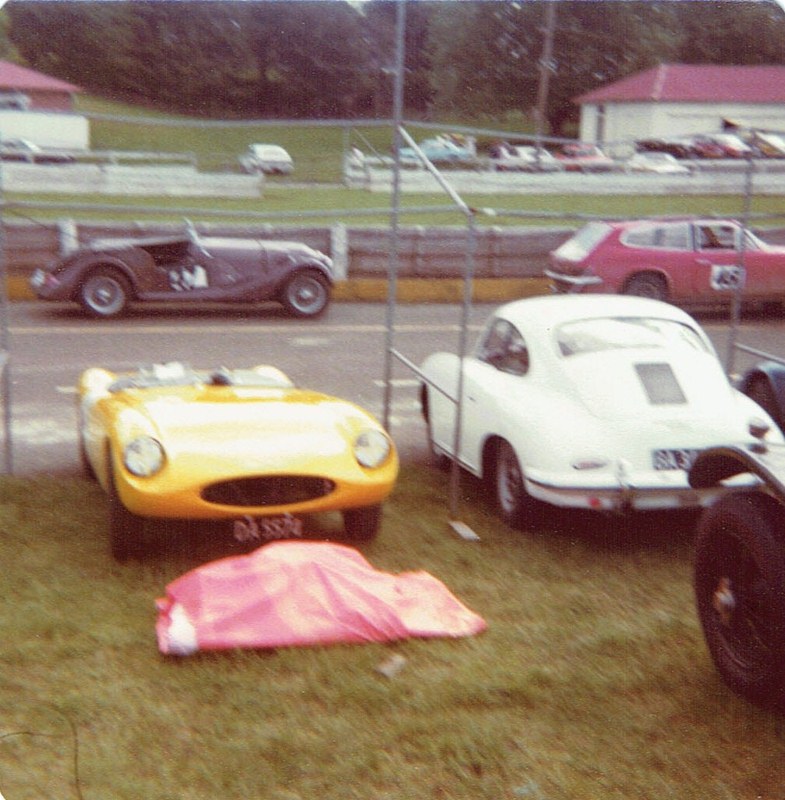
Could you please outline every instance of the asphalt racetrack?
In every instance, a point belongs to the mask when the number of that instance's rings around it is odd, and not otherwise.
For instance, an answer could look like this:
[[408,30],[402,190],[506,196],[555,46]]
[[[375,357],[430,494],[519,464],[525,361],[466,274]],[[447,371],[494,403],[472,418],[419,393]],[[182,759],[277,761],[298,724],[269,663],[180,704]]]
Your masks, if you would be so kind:
[[[429,459],[425,426],[420,416],[416,375],[388,350],[397,351],[416,364],[436,349],[457,352],[461,341],[462,307],[448,304],[401,304],[394,309],[392,333],[387,332],[388,309],[385,303],[334,303],[321,319],[300,321],[285,316],[278,307],[136,307],[125,318],[99,322],[82,316],[76,306],[17,301],[9,305],[9,394],[3,398],[12,423],[11,469],[15,475],[80,475],[76,431],[75,385],[81,370],[94,365],[120,371],[155,362],[182,361],[199,368],[269,364],[280,367],[298,384],[354,401],[382,418],[385,404],[384,378],[391,364],[392,382],[388,409],[390,428],[404,463]],[[774,317],[751,313],[744,315],[736,336],[744,344],[785,358],[785,313]],[[711,337],[723,362],[728,351],[729,315],[720,311],[696,315]],[[470,349],[493,305],[476,305],[470,310],[466,341]],[[741,352],[735,358],[735,369],[742,372],[756,360]]]

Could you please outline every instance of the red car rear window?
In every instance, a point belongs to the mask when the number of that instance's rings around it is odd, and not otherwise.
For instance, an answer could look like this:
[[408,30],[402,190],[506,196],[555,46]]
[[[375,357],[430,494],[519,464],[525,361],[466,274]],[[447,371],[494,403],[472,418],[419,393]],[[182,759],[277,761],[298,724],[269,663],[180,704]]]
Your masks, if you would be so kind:
[[554,254],[557,258],[576,262],[582,260],[598,246],[612,231],[611,225],[601,222],[591,222],[586,225],[558,248]]

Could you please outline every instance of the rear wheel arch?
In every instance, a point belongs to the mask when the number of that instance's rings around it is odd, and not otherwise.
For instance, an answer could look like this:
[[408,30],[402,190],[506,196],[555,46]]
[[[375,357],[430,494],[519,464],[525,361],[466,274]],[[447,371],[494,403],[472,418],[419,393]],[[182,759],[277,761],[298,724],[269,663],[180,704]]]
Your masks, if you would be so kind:
[[671,293],[671,288],[668,278],[662,271],[654,269],[647,269],[628,276],[623,283],[621,293],[627,295],[638,296],[667,301]]

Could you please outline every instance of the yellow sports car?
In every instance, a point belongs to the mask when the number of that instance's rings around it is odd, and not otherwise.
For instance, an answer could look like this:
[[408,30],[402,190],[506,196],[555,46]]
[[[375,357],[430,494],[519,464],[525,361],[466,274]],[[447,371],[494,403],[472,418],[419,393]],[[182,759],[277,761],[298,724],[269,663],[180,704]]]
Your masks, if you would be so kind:
[[398,471],[398,457],[393,442],[376,419],[355,404],[310,390],[296,388],[286,375],[270,365],[244,369],[194,370],[180,363],[152,365],[133,373],[117,373],[92,367],[81,374],[78,386],[79,448],[84,468],[97,479],[109,495],[111,551],[119,561],[128,558],[134,550],[141,517],[204,520],[233,520],[235,538],[247,542],[302,536],[302,514],[341,510],[347,538],[367,541],[377,534],[381,519],[381,505],[392,490]]

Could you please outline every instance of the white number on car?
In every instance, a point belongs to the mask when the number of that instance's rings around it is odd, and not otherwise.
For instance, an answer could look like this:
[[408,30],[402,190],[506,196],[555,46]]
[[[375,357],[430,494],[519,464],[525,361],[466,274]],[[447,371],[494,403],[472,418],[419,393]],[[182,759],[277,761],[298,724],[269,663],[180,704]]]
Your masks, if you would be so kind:
[[744,288],[746,271],[743,267],[735,265],[712,265],[710,284],[712,289],[716,291],[730,291]]

